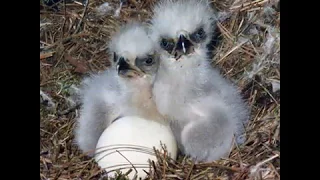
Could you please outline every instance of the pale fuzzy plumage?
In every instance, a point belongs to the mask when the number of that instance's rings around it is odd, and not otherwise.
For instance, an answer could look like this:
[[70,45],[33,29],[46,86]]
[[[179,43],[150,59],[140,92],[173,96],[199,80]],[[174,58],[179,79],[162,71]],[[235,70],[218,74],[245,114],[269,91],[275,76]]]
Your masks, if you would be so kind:
[[175,38],[178,38],[179,32],[184,31],[191,33],[195,31],[199,26],[203,26],[203,28],[208,34],[208,36],[205,43],[201,44],[198,48],[203,48],[209,43],[212,38],[216,26],[215,22],[217,21],[216,12],[214,9],[210,8],[209,2],[204,0],[169,0],[162,0],[155,6],[153,10],[154,14],[151,21],[152,25],[152,37],[154,41],[159,41],[160,36]]
[[[181,149],[186,154],[201,161],[212,161],[228,155],[234,135],[236,133],[238,143],[242,143],[245,139],[240,137],[244,129],[243,125],[247,122],[249,116],[249,112],[236,87],[229,81],[223,78],[216,69],[212,67],[207,55],[208,51],[206,46],[209,42],[210,36],[207,36],[206,40],[195,45],[195,51],[176,60],[170,54],[165,51],[161,51],[160,66],[155,81],[153,90],[154,98],[160,113],[170,120],[172,128]],[[152,30],[154,39],[159,41],[163,36],[169,36],[170,39],[177,35],[177,31],[183,30],[192,32],[201,22],[206,25],[204,29],[206,33],[210,35],[215,25],[208,26],[214,18],[214,14],[205,1],[182,0],[175,3],[163,0],[155,9]]]
[[[127,78],[119,76],[116,68],[116,64],[114,61],[111,67],[102,73],[92,75],[83,80],[82,89],[82,106],[80,116],[75,131],[75,139],[77,144],[82,151],[93,155],[98,139],[107,126],[108,127],[113,120],[120,116],[136,115],[145,118],[162,121],[161,115],[159,114],[151,97],[151,85],[155,72],[150,72],[143,77]],[[109,46],[110,59],[111,61],[113,52],[115,52],[123,57],[128,58],[127,56],[135,57],[156,52],[150,39],[148,38],[146,30],[140,24],[132,23],[121,28],[121,29],[112,39]]]
[[150,40],[148,33],[148,28],[141,25],[138,25],[138,22],[130,22],[122,27],[118,33],[118,34],[113,37],[112,37],[111,41],[109,45],[109,51],[112,52],[116,52],[120,56],[142,56],[155,51],[154,43]]

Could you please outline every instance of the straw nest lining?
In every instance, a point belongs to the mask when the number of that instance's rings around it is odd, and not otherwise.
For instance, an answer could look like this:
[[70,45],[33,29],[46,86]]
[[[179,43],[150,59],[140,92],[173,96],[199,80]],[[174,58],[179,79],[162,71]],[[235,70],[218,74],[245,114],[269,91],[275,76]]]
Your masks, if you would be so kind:
[[[280,179],[280,22],[279,1],[254,0],[214,0],[213,2],[221,13],[219,27],[223,38],[216,50],[212,65],[219,67],[224,75],[238,84],[252,108],[251,120],[247,128],[247,142],[242,146],[234,146],[228,159],[210,163],[200,163],[194,164],[189,158],[181,157],[176,163],[164,155],[154,151],[157,155],[159,163],[150,163],[150,179]],[[68,1],[57,4],[57,9],[51,10],[40,2],[40,101],[42,105],[40,111],[41,118],[40,123],[40,179],[103,179],[105,174],[92,160],[80,154],[73,142],[73,130],[75,119],[78,114],[78,107],[76,99],[77,86],[82,77],[92,71],[96,72],[108,68],[109,64],[106,52],[106,44],[112,34],[121,24],[134,19],[145,21],[152,15],[150,10],[155,1],[151,0],[140,1],[132,0],[124,1],[123,8],[119,11],[119,1],[111,0],[106,4],[100,0],[91,0],[85,5],[76,1]]]

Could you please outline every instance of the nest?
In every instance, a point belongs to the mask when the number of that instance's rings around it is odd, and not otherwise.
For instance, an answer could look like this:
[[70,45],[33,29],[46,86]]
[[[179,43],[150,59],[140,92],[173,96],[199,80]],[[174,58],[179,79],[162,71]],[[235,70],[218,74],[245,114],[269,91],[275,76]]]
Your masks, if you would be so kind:
[[[181,157],[176,162],[155,150],[159,162],[150,162],[149,179],[238,179],[280,179],[280,11],[279,1],[265,0],[213,0],[212,2],[221,13],[218,26],[222,36],[221,41],[215,50],[212,64],[220,69],[222,74],[237,84],[251,107],[251,119],[246,129],[247,141],[241,146],[234,145],[228,158],[210,163],[195,163],[187,157]],[[106,2],[99,0],[91,0],[87,3],[75,1],[55,1],[56,5],[40,2],[40,100],[41,104],[40,113],[40,179],[105,179],[105,173],[93,160],[80,153],[73,141],[73,131],[75,119],[78,115],[78,106],[74,96],[77,90],[77,86],[83,76],[90,72],[102,71],[110,65],[106,51],[106,45],[112,34],[121,24],[136,19],[143,22],[151,17],[151,8],[155,2],[154,0],[137,1],[133,0],[123,1],[121,9],[119,1],[113,0]],[[124,179],[124,175],[120,175],[117,179]]]

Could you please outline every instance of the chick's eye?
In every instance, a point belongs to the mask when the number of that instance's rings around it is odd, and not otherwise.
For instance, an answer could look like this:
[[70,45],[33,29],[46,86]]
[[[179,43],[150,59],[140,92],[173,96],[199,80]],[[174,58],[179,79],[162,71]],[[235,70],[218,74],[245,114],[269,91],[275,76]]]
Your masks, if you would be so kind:
[[163,49],[167,50],[171,50],[173,47],[173,43],[165,39],[162,39],[160,43],[160,45]]
[[160,44],[161,44],[162,47],[167,47],[168,45],[168,41],[164,39],[162,39]]
[[153,63],[153,58],[149,57],[147,59],[146,57],[145,64],[148,65],[152,65]]
[[191,38],[195,41],[198,42],[202,40],[206,37],[205,30],[204,32],[203,28],[201,28],[197,31],[195,31],[197,32],[193,34]]
[[204,31],[203,28],[200,28],[197,33],[197,35],[202,36],[206,33]]

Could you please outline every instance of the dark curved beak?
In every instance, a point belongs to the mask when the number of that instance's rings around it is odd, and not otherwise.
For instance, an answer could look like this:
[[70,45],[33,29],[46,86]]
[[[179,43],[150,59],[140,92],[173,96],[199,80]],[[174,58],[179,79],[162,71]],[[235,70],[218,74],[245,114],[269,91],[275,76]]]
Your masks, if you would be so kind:
[[119,61],[118,59],[117,67],[118,75],[124,76],[127,77],[133,77],[141,75],[141,71],[137,68],[136,68],[131,65],[122,57],[120,57]]
[[130,69],[130,66],[123,57],[121,57],[118,62],[117,64],[117,68],[118,74],[123,74],[128,70]]
[[193,44],[190,40],[183,35],[180,35],[178,41],[176,45],[175,53],[174,54],[177,60],[178,59],[182,56],[180,55],[183,55],[188,54],[192,52],[194,44],[193,46]]

